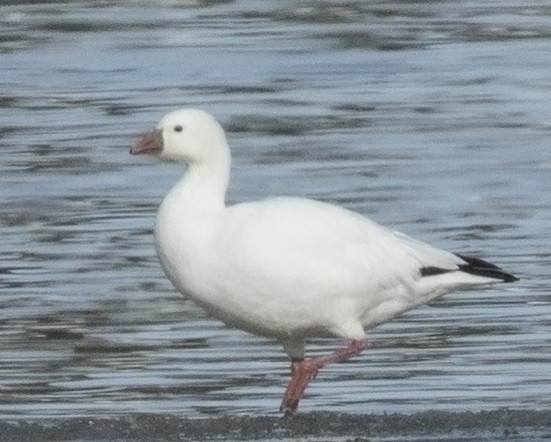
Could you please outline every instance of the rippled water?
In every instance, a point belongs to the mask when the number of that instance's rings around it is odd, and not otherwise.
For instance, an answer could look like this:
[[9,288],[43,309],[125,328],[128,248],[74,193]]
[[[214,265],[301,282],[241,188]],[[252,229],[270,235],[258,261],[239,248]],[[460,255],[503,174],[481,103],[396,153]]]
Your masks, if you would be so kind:
[[[327,367],[310,387],[301,408],[355,413],[416,412],[430,409],[477,410],[504,407],[537,409],[551,406],[550,350],[551,180],[551,9],[545,1],[421,2],[279,2],[275,6],[252,1],[172,2],[159,0],[0,4],[0,204],[0,416],[67,416],[141,412],[266,414],[276,412],[288,377],[288,362],[278,344],[222,326],[175,292],[164,278],[153,250],[152,227],[157,204],[182,172],[177,167],[128,156],[129,147],[167,111],[180,106],[200,106],[216,115],[228,130],[235,160],[229,199],[233,202],[280,194],[296,194],[341,204],[446,249],[484,255],[522,278],[519,283],[457,294],[409,313],[371,332],[371,349],[351,363]],[[340,342],[317,339],[307,347],[311,354],[330,351]]]

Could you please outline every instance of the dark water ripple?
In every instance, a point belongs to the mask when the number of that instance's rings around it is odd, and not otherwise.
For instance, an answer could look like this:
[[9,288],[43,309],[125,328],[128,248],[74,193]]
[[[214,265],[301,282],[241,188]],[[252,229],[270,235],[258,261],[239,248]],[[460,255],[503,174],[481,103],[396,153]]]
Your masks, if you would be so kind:
[[[232,202],[283,194],[297,194],[338,203],[448,249],[487,256],[522,277],[516,285],[458,294],[410,313],[371,332],[370,351],[353,363],[327,368],[309,388],[303,411],[318,409],[339,413],[412,413],[436,409],[464,413],[508,407],[529,412],[550,407],[549,367],[551,299],[549,287],[551,202],[549,141],[551,10],[545,2],[282,2],[275,6],[253,2],[28,2],[0,2],[0,151],[0,232],[0,415],[9,419],[77,416],[88,419],[131,413],[214,415],[221,413],[275,414],[288,373],[287,361],[278,345],[222,326],[175,293],[162,275],[153,251],[152,228],[156,206],[181,171],[176,167],[128,157],[128,148],[167,110],[182,106],[200,106],[216,114],[227,128],[234,153],[234,175],[229,197]],[[320,354],[339,344],[334,341],[314,340],[308,351]]]

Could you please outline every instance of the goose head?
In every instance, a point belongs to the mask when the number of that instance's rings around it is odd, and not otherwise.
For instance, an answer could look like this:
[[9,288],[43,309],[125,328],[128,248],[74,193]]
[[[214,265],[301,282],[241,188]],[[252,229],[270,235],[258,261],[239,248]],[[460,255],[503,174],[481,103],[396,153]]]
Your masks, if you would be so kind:
[[130,150],[130,154],[151,154],[159,157],[160,159],[182,163],[188,166],[216,164],[221,161],[229,163],[229,150],[223,128],[209,113],[196,109],[181,109],[169,113],[162,118],[155,129],[145,134],[135,146]]

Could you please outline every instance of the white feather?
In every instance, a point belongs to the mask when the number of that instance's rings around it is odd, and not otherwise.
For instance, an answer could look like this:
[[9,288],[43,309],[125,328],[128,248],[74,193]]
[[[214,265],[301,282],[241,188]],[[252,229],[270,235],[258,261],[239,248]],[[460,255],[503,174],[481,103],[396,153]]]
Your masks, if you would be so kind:
[[[465,261],[453,254],[420,242],[400,233],[391,231],[355,213],[333,205],[300,198],[277,198],[225,207],[224,200],[229,178],[230,156],[223,130],[208,114],[193,109],[170,113],[160,123],[164,141],[163,156],[187,164],[187,174],[169,193],[160,207],[155,230],[157,249],[163,269],[176,288],[216,317],[230,325],[279,340],[291,357],[303,357],[305,338],[317,336],[336,336],[348,339],[362,339],[366,329],[386,321],[415,306],[427,302],[452,290],[497,281],[493,278],[471,275],[457,270]],[[439,275],[422,277],[421,270],[424,266],[451,270]],[[178,125],[184,128],[180,133],[173,129]]]

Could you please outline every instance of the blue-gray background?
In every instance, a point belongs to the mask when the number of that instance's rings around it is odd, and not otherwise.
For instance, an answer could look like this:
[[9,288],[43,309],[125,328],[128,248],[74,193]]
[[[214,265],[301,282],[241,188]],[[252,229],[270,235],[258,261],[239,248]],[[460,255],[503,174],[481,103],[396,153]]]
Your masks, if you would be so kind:
[[[128,155],[129,147],[167,111],[184,106],[200,107],[216,115],[227,129],[234,156],[230,203],[282,194],[300,195],[340,204],[445,249],[487,257],[523,278],[519,283],[457,294],[405,315],[370,332],[371,348],[353,362],[326,368],[309,388],[301,409],[359,413],[414,412],[433,409],[480,410],[503,407],[538,409],[549,407],[551,395],[550,349],[551,293],[549,288],[551,219],[551,9],[546,1],[484,1],[260,2],[251,0],[202,2],[136,1],[0,2],[0,416],[97,416],[133,412],[175,413],[193,416],[217,412],[259,414],[276,413],[288,374],[288,362],[278,344],[225,327],[176,293],[165,279],[155,257],[151,230],[157,205],[182,172],[178,167]],[[313,354],[333,350],[338,340],[312,341],[307,349]]]

